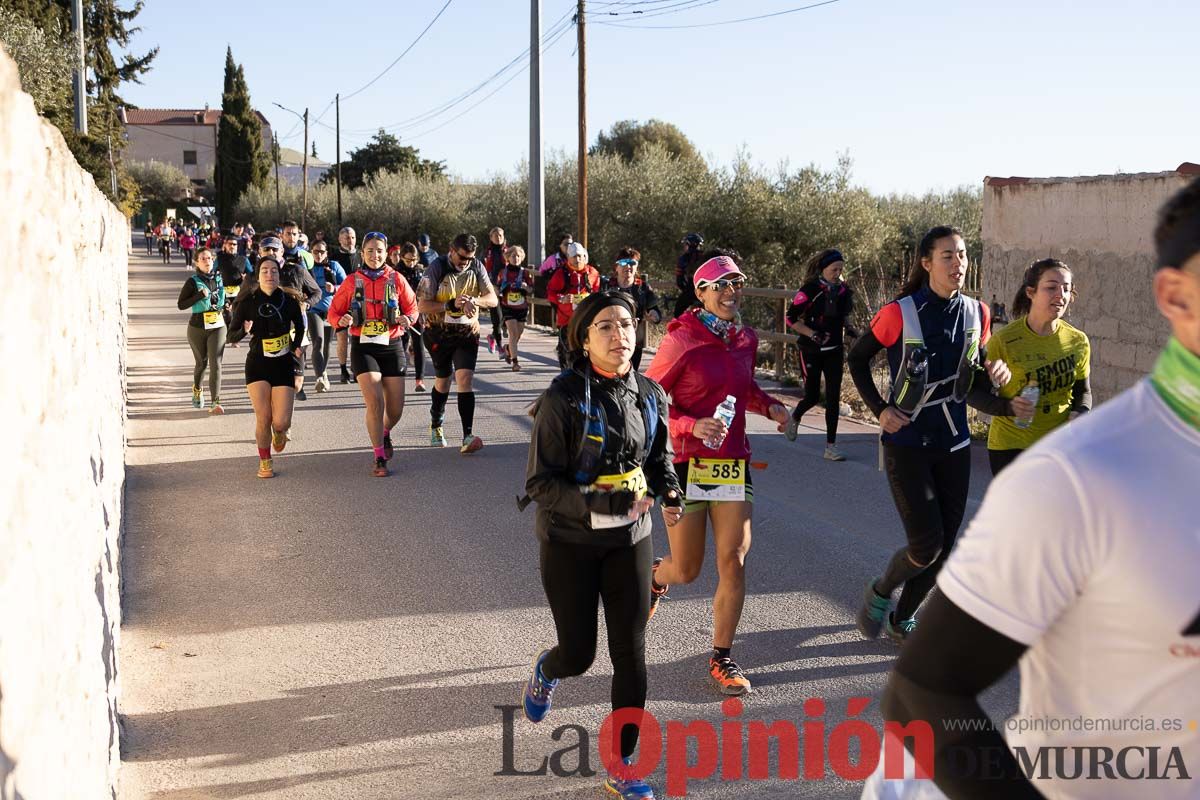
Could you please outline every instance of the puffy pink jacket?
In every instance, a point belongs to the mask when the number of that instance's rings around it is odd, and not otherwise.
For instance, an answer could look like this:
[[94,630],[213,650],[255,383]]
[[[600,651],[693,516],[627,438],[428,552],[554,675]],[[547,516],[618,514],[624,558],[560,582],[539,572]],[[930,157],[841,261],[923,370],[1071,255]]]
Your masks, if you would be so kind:
[[[756,332],[751,327],[743,327],[728,345],[709,330],[697,316],[698,309],[692,309],[669,323],[666,334],[645,374],[659,383],[670,397],[669,426],[676,463],[682,463],[693,457],[749,459],[751,451],[746,434],[746,415],[747,411],[767,416],[769,408],[777,402],[757,385],[753,377],[758,340]],[[713,451],[692,434],[696,419],[711,417],[728,394],[737,400],[736,414],[729,432],[719,449]]]

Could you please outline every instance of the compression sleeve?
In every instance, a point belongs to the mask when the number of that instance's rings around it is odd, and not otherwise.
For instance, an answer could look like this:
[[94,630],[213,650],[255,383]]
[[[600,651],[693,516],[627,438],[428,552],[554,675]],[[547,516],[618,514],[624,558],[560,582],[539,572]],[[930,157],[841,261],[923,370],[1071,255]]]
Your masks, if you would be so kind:
[[[1017,663],[1026,646],[1007,637],[972,617],[940,592],[932,594],[923,609],[922,622],[901,651],[883,697],[882,710],[885,720],[906,724],[915,721],[926,721],[932,726],[934,737],[934,762],[931,769],[935,784],[952,800],[1004,800],[1042,797],[1024,776],[1013,755],[976,698]],[[964,750],[973,753],[975,765],[987,765],[987,769],[963,770]]]
[[1085,375],[1084,377],[1075,381],[1072,387],[1070,410],[1074,412],[1085,413],[1091,410],[1092,406],[1092,394],[1090,384],[1090,375]]
[[870,330],[857,339],[847,356],[847,364],[855,385],[864,402],[877,418],[888,405],[878,391],[871,369],[871,361],[884,347],[876,337],[874,330]]
[[1011,401],[994,394],[991,389],[991,383],[986,373],[981,371],[976,374],[966,399],[967,404],[979,411],[992,416],[1013,416]]

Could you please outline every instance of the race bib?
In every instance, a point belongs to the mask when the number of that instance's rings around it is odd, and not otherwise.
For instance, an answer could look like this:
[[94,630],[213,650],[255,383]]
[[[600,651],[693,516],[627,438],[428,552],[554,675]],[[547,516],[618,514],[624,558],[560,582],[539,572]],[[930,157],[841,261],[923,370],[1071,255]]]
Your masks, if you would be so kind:
[[450,324],[469,325],[472,323],[472,318],[467,317],[463,312],[451,312],[447,311],[445,315],[445,322]]
[[746,461],[738,459],[698,459],[693,458],[689,462],[685,499],[693,501],[744,501],[745,497]]
[[523,306],[526,302],[524,294],[518,291],[511,291],[507,293],[507,304],[510,306]]
[[576,307],[591,293],[584,292],[570,295],[572,307]]
[[[599,476],[588,489],[599,492],[613,492],[621,490],[633,491],[636,499],[643,499],[649,491],[644,473],[640,466],[623,474]],[[596,529],[604,529],[628,526],[636,520],[627,516],[597,514],[593,512],[591,516],[591,528]]]
[[224,286],[226,299],[231,299],[237,297],[240,291],[241,285]]
[[289,353],[289,347],[291,343],[291,333],[286,333],[279,337],[262,340],[262,344],[263,352],[266,357],[280,357]]
[[208,311],[203,313],[204,329],[209,330],[218,329],[224,326],[224,318],[222,312],[218,311]]
[[359,340],[361,344],[370,344],[386,345],[390,344],[389,330],[384,320],[367,320],[363,324],[360,330]]

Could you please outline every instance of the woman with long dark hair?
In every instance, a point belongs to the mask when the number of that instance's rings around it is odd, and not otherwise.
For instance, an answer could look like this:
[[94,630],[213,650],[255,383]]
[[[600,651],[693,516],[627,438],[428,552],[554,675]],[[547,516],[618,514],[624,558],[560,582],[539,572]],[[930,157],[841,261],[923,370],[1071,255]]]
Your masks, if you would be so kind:
[[[645,709],[647,686],[644,633],[650,612],[653,553],[650,511],[661,497],[665,524],[674,527],[682,516],[681,491],[672,462],[666,395],[661,387],[632,368],[636,323],[634,302],[624,293],[612,291],[593,294],[581,302],[568,325],[567,339],[570,367],[555,379],[536,404],[525,488],[536,503],[541,578],[557,631],[557,644],[537,654],[524,690],[524,713],[531,722],[540,722],[550,710],[553,692],[563,679],[585,673],[593,662],[597,641],[597,606],[603,603],[612,670],[612,709]],[[639,727],[627,724],[617,731],[619,753],[601,753],[610,773],[605,790],[628,800],[653,798],[651,787],[627,769],[638,741]]]
[[1035,262],[1026,269],[1012,304],[1013,322],[996,333],[989,345],[989,355],[1006,361],[1014,376],[999,392],[1011,404],[1010,413],[994,417],[989,430],[987,455],[994,476],[1037,441],[1059,426],[1091,409],[1090,368],[1090,342],[1085,334],[1062,319],[1075,295],[1073,272],[1059,259],[1047,258]]
[[826,440],[824,459],[841,462],[846,458],[836,447],[844,357],[844,334],[856,339],[858,334],[849,321],[853,306],[853,291],[843,282],[844,258],[838,249],[825,249],[814,255],[807,264],[804,284],[797,293],[786,315],[790,327],[799,334],[798,345],[805,373],[804,397],[792,412],[785,434],[790,442],[796,439],[798,426],[803,414],[818,403],[822,375],[825,381],[825,406]]
[[[867,584],[856,624],[864,637],[874,640],[882,628],[898,645],[916,629],[916,610],[929,592],[954,543],[965,512],[970,475],[970,433],[967,422],[966,403],[991,414],[1004,413],[1010,404],[991,394],[991,384],[1005,385],[1012,375],[1003,361],[987,361],[983,353],[990,337],[990,313],[987,305],[962,293],[969,262],[962,232],[955,227],[939,226],[924,234],[907,280],[897,299],[881,308],[847,357],[852,377],[864,401],[880,421],[883,463],[908,544],[895,552],[882,575]],[[892,386],[886,401],[877,390],[869,362],[882,350],[886,350]],[[891,594],[903,585],[895,610],[891,610]]]
[[205,407],[201,384],[205,370],[209,370],[210,402],[209,414],[223,414],[220,397],[221,363],[227,336],[227,328],[223,312],[226,297],[224,284],[220,272],[214,269],[214,258],[211,250],[202,247],[194,256],[195,272],[183,285],[178,301],[178,309],[190,309],[191,314],[188,325],[187,338],[194,357],[192,407],[199,409]]

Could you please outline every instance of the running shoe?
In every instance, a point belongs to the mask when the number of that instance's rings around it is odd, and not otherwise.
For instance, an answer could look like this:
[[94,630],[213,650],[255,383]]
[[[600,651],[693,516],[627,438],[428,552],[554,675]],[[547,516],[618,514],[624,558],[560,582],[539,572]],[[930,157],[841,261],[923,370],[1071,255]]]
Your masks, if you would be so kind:
[[258,478],[274,478],[273,467],[273,463],[271,458],[260,459],[257,475]]
[[542,665],[550,651],[546,648],[536,656],[533,663],[530,676],[524,687],[523,694],[523,705],[526,718],[530,721],[535,723],[540,722],[551,709],[553,692],[560,682],[558,679],[546,680],[542,673]]
[[223,408],[219,400],[214,400],[211,405],[209,411],[210,415],[222,415],[224,412]]
[[[641,779],[628,775],[628,779],[610,775],[604,785],[606,791],[619,797],[623,800],[654,800],[654,795],[652,788]],[[628,767],[631,763],[631,759],[625,758],[622,763]]]
[[351,376],[347,367],[343,365],[340,370],[341,373],[340,378],[340,383],[345,384],[351,382]]
[[423,380],[419,379],[415,381],[415,391],[423,393],[426,392],[426,387]]
[[739,666],[729,657],[716,658],[710,656],[709,663],[709,672],[711,681],[721,693],[730,696],[738,696],[747,694],[751,692],[751,684]]
[[330,384],[328,378],[324,375],[323,375],[317,379],[315,388],[318,393],[324,393],[330,391]]
[[656,575],[658,569],[663,560],[661,557],[656,557],[653,562],[652,569],[652,577],[650,603],[648,621],[652,619],[656,612],[659,603],[667,594],[669,586],[664,586],[656,589],[653,580]]
[[800,421],[793,416],[788,419],[785,430],[785,435],[788,441],[794,442],[797,437]]
[[385,452],[386,460],[390,460],[394,454],[394,449],[390,433],[383,436],[383,445]]
[[475,435],[469,435],[464,438],[460,451],[464,455],[474,453],[481,449],[484,444],[481,438]]
[[498,349],[498,354],[499,360],[509,364],[510,361],[510,357],[508,353],[507,345],[501,344]]
[[302,388],[296,393],[296,398],[301,401],[305,401],[308,399],[304,389]]
[[864,591],[862,605],[858,612],[856,619],[856,625],[861,635],[868,640],[873,640],[878,637],[890,607],[890,598],[879,597],[874,588],[875,581],[871,580],[866,586]]
[[487,338],[488,346],[489,353],[496,353],[496,343],[495,338],[493,334],[488,334]]
[[194,408],[199,409],[204,408],[204,402],[201,389],[197,387],[193,387],[192,398],[192,404]]
[[447,447],[447,441],[445,437],[443,428],[439,426],[431,429],[431,447]]
[[884,626],[884,631],[888,638],[890,639],[898,646],[902,645],[907,638],[915,632],[918,620],[914,617],[896,622],[892,613],[887,615]]
[[837,462],[845,461],[846,459],[845,455],[839,451],[835,445],[831,444],[827,444],[825,447],[823,456],[825,460]]
[[522,369],[518,361],[514,359],[511,362],[513,372],[518,372]]
[[272,430],[272,446],[275,452],[281,452],[285,449],[286,445],[290,439],[289,431],[276,431]]
[[386,458],[376,458],[374,462],[373,475],[375,477],[389,477],[389,472]]

